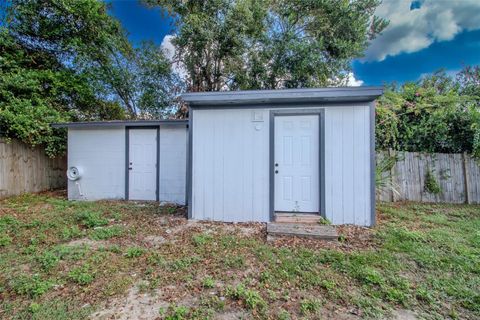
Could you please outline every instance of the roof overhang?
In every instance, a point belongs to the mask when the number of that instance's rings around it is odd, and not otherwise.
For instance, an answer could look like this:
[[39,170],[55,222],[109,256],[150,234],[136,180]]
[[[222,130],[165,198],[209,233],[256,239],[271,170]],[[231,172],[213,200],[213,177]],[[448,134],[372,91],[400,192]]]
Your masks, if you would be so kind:
[[147,127],[165,125],[179,125],[184,126],[188,125],[188,120],[129,120],[125,121],[115,120],[113,121],[98,121],[78,122],[58,123],[54,123],[50,125],[54,128],[95,128],[118,127]]
[[236,106],[267,104],[311,103],[340,103],[369,102],[374,100],[378,97],[383,94],[383,87],[378,86],[374,87],[360,86],[362,87],[337,87],[319,88],[297,89],[263,90],[230,91],[224,92],[206,92],[186,93],[182,95],[183,100],[192,107],[200,107],[223,106],[227,105]]

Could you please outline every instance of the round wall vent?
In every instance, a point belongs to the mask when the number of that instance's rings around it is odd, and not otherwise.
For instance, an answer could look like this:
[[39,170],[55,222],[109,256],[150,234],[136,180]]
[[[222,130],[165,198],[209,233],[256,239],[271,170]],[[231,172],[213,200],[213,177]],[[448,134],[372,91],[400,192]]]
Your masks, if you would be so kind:
[[67,178],[72,181],[75,181],[81,178],[82,174],[82,172],[80,168],[71,166],[73,167],[68,168],[67,173],[66,171],[67,177]]

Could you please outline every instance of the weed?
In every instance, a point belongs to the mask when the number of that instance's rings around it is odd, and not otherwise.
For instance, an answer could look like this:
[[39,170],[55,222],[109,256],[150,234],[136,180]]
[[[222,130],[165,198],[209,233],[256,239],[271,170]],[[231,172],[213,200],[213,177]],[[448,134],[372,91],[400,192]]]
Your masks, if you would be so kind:
[[109,227],[105,227],[97,228],[91,231],[89,235],[89,238],[93,240],[105,240],[116,237],[120,236],[123,234],[124,230],[121,226],[111,226]]
[[248,289],[242,284],[240,284],[235,287],[227,287],[226,291],[226,295],[237,300],[242,300],[249,309],[255,309],[257,308],[262,309],[266,307],[266,303],[263,299],[258,291],[252,289]]
[[238,254],[238,255],[227,254],[224,258],[223,263],[224,261],[225,266],[229,268],[235,268],[239,269],[245,266],[245,259],[242,255]]
[[183,270],[191,266],[191,265],[200,261],[200,258],[196,256],[191,256],[193,257],[187,257],[176,260],[171,263],[170,264],[170,269],[174,271],[179,270]]
[[163,312],[161,311],[160,313],[165,315],[165,320],[181,320],[188,319],[188,317],[190,310],[188,307],[184,306],[177,306],[174,304],[170,304],[167,310]]
[[316,313],[320,310],[321,306],[321,302],[319,300],[315,299],[305,299],[300,302],[300,308],[301,312],[303,315],[307,315],[311,313]]
[[36,257],[37,262],[40,264],[41,268],[45,271],[49,271],[52,269],[59,263],[60,259],[54,252],[50,251],[46,251],[41,255]]
[[202,286],[205,288],[213,288],[215,287],[215,283],[214,279],[209,276],[205,277],[202,281]]
[[193,243],[198,247],[203,246],[212,241],[213,237],[211,235],[205,234],[201,234],[197,235],[194,235],[192,238]]
[[40,296],[47,292],[53,285],[52,281],[42,279],[39,275],[35,274],[37,275],[29,276],[23,275],[19,277],[12,280],[11,282],[11,286],[16,293],[23,295],[27,295],[32,298]]
[[219,298],[218,296],[214,295],[213,296],[209,296],[205,298],[205,297],[201,299],[201,305],[206,307],[211,308],[217,311],[221,311],[225,309],[225,305],[226,305],[224,298]]
[[6,234],[0,234],[0,247],[5,247],[11,244],[13,239],[9,236]]
[[83,232],[81,231],[77,225],[75,225],[68,227],[63,227],[61,235],[63,240],[71,240],[77,238],[79,238],[83,236]]
[[108,224],[108,220],[106,218],[102,217],[102,213],[101,212],[93,211],[82,211],[76,215],[77,220],[83,225],[88,228],[93,228],[107,225]]
[[126,252],[125,255],[127,258],[137,258],[143,255],[146,251],[145,249],[138,247],[129,247]]
[[73,268],[68,274],[68,277],[74,282],[81,285],[86,285],[91,283],[94,279],[95,278],[93,273],[91,272],[91,268],[89,264],[85,264],[81,266]]

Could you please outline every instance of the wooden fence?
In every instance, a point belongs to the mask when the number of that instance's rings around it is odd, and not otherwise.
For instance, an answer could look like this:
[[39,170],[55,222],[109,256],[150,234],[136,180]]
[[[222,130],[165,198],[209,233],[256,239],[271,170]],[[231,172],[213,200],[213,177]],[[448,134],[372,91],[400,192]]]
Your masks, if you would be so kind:
[[66,188],[66,180],[65,173],[67,165],[65,157],[61,158],[52,159],[46,156],[42,148],[31,148],[18,140],[12,139],[9,143],[5,138],[0,138],[0,198],[8,196],[31,192],[38,192],[42,191],[62,188]]
[[[467,154],[446,154],[436,153],[432,154],[411,152],[398,152],[388,151],[388,152],[377,152],[377,163],[387,156],[397,156],[397,162],[389,172],[384,172],[383,175],[392,182],[398,193],[394,192],[390,189],[379,191],[377,189],[377,200],[386,201],[401,201],[405,200],[427,202],[468,203],[480,203],[480,162]],[[427,175],[430,175],[430,183],[433,179],[439,188],[436,194],[430,191],[432,188],[425,187]]]

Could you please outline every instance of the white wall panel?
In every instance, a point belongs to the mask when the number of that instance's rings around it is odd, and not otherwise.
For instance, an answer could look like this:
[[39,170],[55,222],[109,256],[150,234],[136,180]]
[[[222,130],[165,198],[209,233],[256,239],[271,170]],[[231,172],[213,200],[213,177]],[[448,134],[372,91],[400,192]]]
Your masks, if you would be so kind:
[[368,106],[355,106],[351,107],[332,107],[326,108],[325,117],[325,156],[326,214],[327,218],[334,224],[354,224],[366,226],[371,225],[370,196],[370,138],[369,133],[370,127]]
[[159,186],[159,200],[162,202],[167,202],[179,204],[186,204],[186,172],[187,150],[187,142],[188,130],[183,126],[162,125],[160,128],[160,156],[159,165],[160,169]]
[[74,166],[83,168],[83,176],[75,182],[71,181],[68,182],[68,198],[78,200],[119,199],[123,199],[125,195],[125,132],[124,128],[103,128],[99,129],[68,129],[68,166]]
[[264,109],[263,114],[264,122],[252,122],[252,110],[246,109],[239,110],[193,110],[194,117],[193,131],[192,178],[193,191],[192,204],[192,215],[194,219],[204,219],[222,221],[269,221],[269,174],[268,161],[269,157],[268,130],[268,112]]

